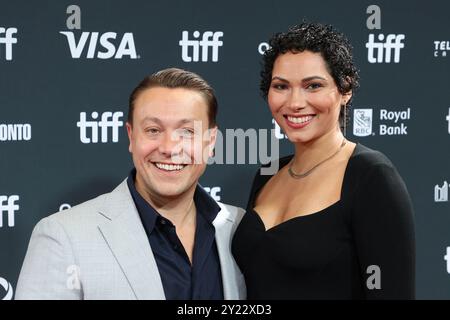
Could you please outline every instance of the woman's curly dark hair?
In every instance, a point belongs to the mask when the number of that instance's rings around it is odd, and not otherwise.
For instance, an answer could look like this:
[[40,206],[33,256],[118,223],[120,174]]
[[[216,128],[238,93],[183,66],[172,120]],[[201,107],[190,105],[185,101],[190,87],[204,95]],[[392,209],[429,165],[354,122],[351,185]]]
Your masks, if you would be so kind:
[[[262,66],[260,88],[263,97],[266,101],[271,83],[273,66],[276,59],[279,55],[288,52],[298,53],[306,50],[316,53],[320,53],[325,61],[329,72],[335,82],[340,93],[344,94],[350,91],[355,91],[359,85],[359,78],[358,71],[353,62],[352,47],[347,38],[341,33],[337,31],[331,26],[318,23],[311,23],[303,22],[290,28],[287,32],[275,34],[269,41],[270,48],[264,52]],[[339,120],[342,128],[344,122],[344,108],[341,108]],[[346,124],[348,121],[350,108],[352,99],[347,102],[347,113]]]

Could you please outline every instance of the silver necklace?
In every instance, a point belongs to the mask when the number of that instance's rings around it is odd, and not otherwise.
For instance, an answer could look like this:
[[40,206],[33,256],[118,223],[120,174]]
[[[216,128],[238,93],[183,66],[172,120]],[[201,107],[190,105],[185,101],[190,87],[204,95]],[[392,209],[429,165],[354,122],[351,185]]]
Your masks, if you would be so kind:
[[338,154],[346,144],[346,139],[344,138],[338,150],[330,156],[327,158],[323,160],[310,169],[304,173],[299,174],[294,172],[292,168],[293,164],[293,160],[291,163],[288,168],[288,172],[291,177],[295,179],[300,179],[305,177],[312,173],[315,169]]

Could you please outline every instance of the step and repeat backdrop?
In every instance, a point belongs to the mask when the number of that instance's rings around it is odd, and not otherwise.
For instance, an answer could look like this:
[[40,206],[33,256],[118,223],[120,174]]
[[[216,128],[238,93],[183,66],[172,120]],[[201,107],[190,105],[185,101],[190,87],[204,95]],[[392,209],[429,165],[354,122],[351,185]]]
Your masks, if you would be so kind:
[[271,0],[249,1],[105,1],[17,1],[0,2],[0,299],[12,299],[32,229],[40,219],[111,190],[127,176],[132,166],[125,126],[130,91],[147,75],[167,67],[179,67],[199,73],[215,88],[219,102],[218,120],[224,146],[201,179],[201,183],[214,198],[226,203],[245,207],[254,174],[260,164],[277,155],[284,156],[294,151],[273,120],[266,104],[259,94],[260,55],[267,49],[270,36],[306,19],[333,25],[348,36],[354,47],[355,60],[361,75],[361,88],[355,93],[351,122],[347,132],[348,139],[382,151],[393,161],[406,182],[414,204],[417,241],[417,298],[422,299],[450,299],[450,205],[448,195],[450,175],[450,3],[446,1],[335,1]]

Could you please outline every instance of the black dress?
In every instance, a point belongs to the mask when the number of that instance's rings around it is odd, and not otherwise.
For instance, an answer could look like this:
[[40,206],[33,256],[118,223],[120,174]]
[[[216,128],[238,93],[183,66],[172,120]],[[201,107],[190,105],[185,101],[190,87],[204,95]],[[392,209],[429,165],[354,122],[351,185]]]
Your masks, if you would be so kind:
[[[234,235],[232,250],[236,261],[245,277],[248,299],[415,299],[415,241],[412,203],[406,187],[393,164],[381,153],[357,143],[346,168],[340,200],[332,205],[320,211],[309,215],[292,218],[266,231],[262,220],[253,209],[258,192],[272,176],[256,174],[246,212]],[[280,168],[286,165],[293,155],[280,159]]]

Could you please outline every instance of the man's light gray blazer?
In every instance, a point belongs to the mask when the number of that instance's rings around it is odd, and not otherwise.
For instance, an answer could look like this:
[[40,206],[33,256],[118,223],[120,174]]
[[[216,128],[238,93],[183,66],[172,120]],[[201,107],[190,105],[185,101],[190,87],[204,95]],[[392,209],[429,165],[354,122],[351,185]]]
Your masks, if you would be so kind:
[[[34,229],[16,289],[16,299],[165,299],[163,287],[154,256],[150,247],[149,242],[125,179],[115,190],[67,210],[55,214],[41,220]],[[245,299],[246,293],[243,277],[231,254],[231,244],[232,236],[243,215],[243,209],[219,203],[221,209],[213,223],[216,230],[216,242],[220,261],[224,294],[224,299]]]

